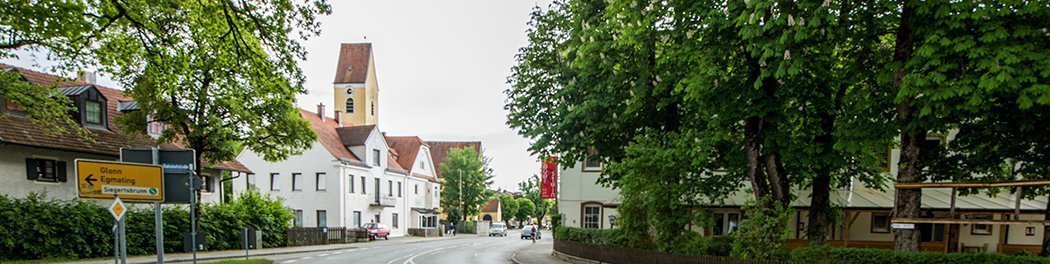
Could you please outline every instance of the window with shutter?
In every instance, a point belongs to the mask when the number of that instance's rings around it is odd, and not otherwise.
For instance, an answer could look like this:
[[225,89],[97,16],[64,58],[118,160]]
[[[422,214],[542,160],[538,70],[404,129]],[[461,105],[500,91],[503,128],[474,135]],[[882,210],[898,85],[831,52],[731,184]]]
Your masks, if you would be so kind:
[[47,159],[26,158],[27,180],[49,182],[67,182],[66,165],[65,161],[59,161]]

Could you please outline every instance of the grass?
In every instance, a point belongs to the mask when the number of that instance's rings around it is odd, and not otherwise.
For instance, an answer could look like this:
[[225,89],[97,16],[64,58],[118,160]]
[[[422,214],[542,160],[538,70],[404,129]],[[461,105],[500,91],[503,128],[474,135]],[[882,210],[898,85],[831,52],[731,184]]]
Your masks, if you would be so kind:
[[227,260],[216,262],[210,262],[213,264],[269,264],[273,263],[272,261],[264,259],[253,259],[245,260],[241,259],[239,260]]

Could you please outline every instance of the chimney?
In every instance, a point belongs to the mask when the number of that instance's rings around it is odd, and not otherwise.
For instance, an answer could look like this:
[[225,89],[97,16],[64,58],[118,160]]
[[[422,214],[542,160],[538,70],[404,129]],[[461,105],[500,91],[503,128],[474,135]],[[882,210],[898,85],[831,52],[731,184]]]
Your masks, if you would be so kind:
[[317,113],[323,124],[325,121],[324,114],[324,107],[323,103],[321,103],[317,105]]
[[97,79],[96,77],[96,73],[91,71],[84,71],[82,72],[81,72],[77,79],[77,81],[83,82],[91,84],[95,84]]
[[334,113],[334,119],[337,125],[337,126],[341,127],[342,126],[341,121],[341,114],[342,112],[338,110],[335,110]]

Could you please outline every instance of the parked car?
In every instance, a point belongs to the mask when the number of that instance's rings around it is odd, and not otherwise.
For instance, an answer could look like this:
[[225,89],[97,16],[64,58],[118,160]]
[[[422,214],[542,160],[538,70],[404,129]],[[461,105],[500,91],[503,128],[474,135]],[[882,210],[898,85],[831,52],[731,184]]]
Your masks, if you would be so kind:
[[368,230],[369,236],[369,240],[375,240],[381,237],[387,240],[389,239],[390,229],[385,224],[379,223],[365,223],[362,227]]
[[[532,231],[535,226],[531,225],[527,225],[522,228],[521,235],[521,239],[525,239],[529,238],[532,234]],[[539,228],[536,228],[536,239],[540,239],[542,237],[542,233]]]
[[506,236],[506,225],[503,223],[493,223],[490,227],[489,232],[489,236]]

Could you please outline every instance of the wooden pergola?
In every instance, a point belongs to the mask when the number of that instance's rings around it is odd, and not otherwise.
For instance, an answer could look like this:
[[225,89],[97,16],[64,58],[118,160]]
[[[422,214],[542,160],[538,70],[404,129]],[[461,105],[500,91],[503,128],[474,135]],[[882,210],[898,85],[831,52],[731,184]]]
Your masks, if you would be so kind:
[[[1008,225],[1050,225],[1050,220],[1020,220],[1022,193],[1024,186],[1045,186],[1050,185],[1050,180],[1026,180],[1024,181],[1005,181],[983,182],[959,182],[961,183],[947,182],[917,183],[899,183],[895,185],[896,190],[905,189],[948,188],[951,189],[949,214],[943,218],[892,218],[890,223],[931,224],[936,224],[957,225],[964,224],[987,225],[999,225],[1003,226]],[[1012,219],[961,219],[956,213],[957,188],[1009,188],[1011,187],[1015,189],[1014,207]],[[951,238],[945,240],[945,252],[951,252]],[[1005,237],[1001,233],[1000,238],[1000,244],[1006,244]],[[951,230],[946,230],[946,237],[951,237]]]
[[[1046,220],[1020,220],[1020,208],[1022,197],[1022,191],[1024,186],[1043,186],[1050,185],[1050,180],[1030,180],[1028,181],[1011,181],[977,182],[954,183],[944,182],[922,183],[899,183],[894,186],[898,189],[952,188],[951,190],[949,218],[893,218],[890,222],[897,223],[925,223],[948,224],[1035,224],[1050,225],[1050,221]],[[955,219],[957,188],[1000,188],[1002,187],[1014,187],[1016,191],[1014,210],[1014,219],[993,220],[991,219]]]

